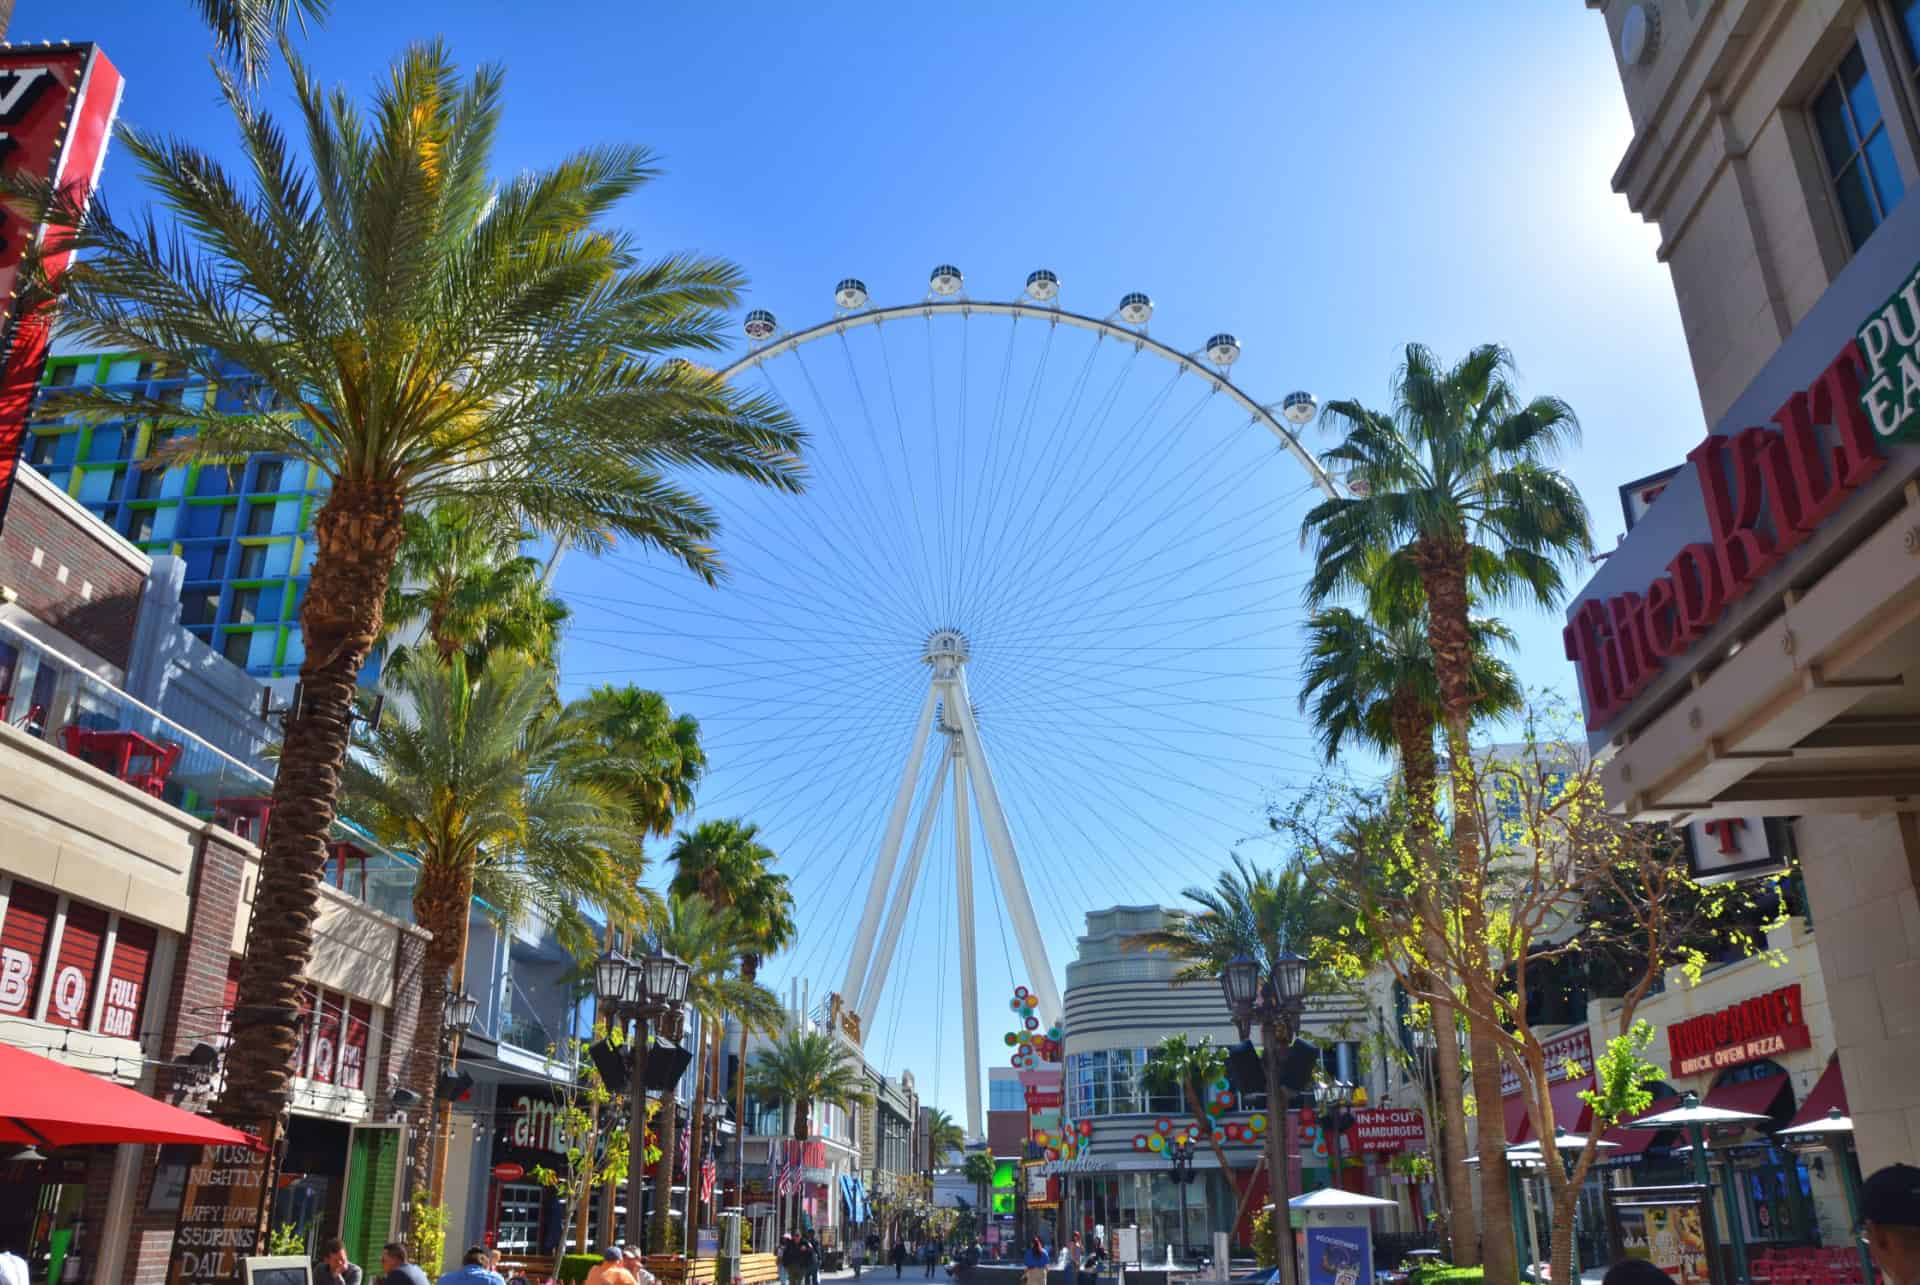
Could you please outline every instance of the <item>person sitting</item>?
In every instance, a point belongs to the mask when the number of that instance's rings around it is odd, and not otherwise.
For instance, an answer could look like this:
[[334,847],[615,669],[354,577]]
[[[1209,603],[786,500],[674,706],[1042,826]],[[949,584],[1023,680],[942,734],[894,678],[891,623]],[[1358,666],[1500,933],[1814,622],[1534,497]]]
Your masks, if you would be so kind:
[[388,1242],[382,1249],[382,1276],[379,1285],[431,1285],[420,1267],[409,1262],[406,1247],[401,1242]]
[[607,1271],[611,1268],[619,1265],[622,1257],[621,1247],[617,1244],[605,1247],[601,1252],[601,1260],[590,1267],[584,1279],[584,1285],[602,1285]]
[[505,1285],[504,1279],[489,1268],[489,1250],[484,1246],[472,1246],[464,1253],[461,1266],[440,1276],[438,1285]]
[[343,1241],[337,1237],[321,1241],[313,1278],[316,1285],[361,1285],[363,1273],[360,1267],[349,1262]]
[[1887,1285],[1920,1285],[1920,1168],[1906,1164],[1895,1164],[1881,1168],[1863,1182],[1860,1195],[1861,1239]]

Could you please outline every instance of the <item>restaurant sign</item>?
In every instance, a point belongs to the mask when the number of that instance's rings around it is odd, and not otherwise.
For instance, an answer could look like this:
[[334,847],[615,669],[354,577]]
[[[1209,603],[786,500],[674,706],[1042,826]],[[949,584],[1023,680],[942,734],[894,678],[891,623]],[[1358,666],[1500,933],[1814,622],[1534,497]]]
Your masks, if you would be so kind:
[[240,1258],[255,1254],[263,1211],[263,1201],[270,1184],[271,1152],[243,1146],[202,1147],[199,1158],[189,1167],[169,1262],[167,1285],[226,1285],[239,1279]]
[[1889,297],[1885,305],[1861,324],[1855,339],[1866,360],[1867,383],[1858,400],[1871,420],[1876,435],[1887,440],[1913,440],[1920,435],[1920,335],[1920,267],[1916,269],[1899,290]]
[[1354,1123],[1348,1134],[1356,1151],[1363,1152],[1392,1153],[1425,1146],[1426,1134],[1422,1113],[1415,1109],[1391,1108],[1358,1108],[1351,1111]]
[[1768,1058],[1789,1051],[1810,1048],[1810,1031],[1805,1023],[1800,984],[1794,983],[1714,1012],[1673,1024],[1668,1030],[1671,1072],[1681,1076],[1698,1074]]

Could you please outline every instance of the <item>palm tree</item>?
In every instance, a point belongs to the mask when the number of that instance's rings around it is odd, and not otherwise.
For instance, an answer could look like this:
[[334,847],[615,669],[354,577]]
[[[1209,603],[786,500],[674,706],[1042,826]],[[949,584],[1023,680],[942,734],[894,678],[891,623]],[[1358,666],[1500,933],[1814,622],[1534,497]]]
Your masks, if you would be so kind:
[[663,837],[671,832],[677,820],[693,807],[694,792],[707,767],[698,721],[691,715],[675,715],[662,694],[630,685],[604,685],[592,689],[570,706],[570,716],[592,729],[599,743],[596,770],[608,783],[624,792],[646,835]]
[[944,1109],[934,1108],[930,1111],[927,1128],[929,1151],[929,1178],[933,1169],[950,1152],[964,1148],[965,1134],[963,1127]]
[[[1565,595],[1564,569],[1592,550],[1587,510],[1572,482],[1549,464],[1555,453],[1578,439],[1578,421],[1564,401],[1545,396],[1523,401],[1512,384],[1513,356],[1498,344],[1477,347],[1448,369],[1425,346],[1409,345],[1392,387],[1393,409],[1382,413],[1353,400],[1331,402],[1324,413],[1345,435],[1323,458],[1350,471],[1348,494],[1319,503],[1304,520],[1316,566],[1308,588],[1309,601],[1326,603],[1337,590],[1362,588],[1369,569],[1385,554],[1417,573],[1427,604],[1427,635],[1433,658],[1456,817],[1479,795],[1469,736],[1470,711],[1481,696],[1473,682],[1472,587],[1489,602],[1527,597],[1550,609]],[[1516,1280],[1502,1124],[1489,1106],[1500,1099],[1497,1045],[1491,1032],[1474,1023],[1471,1033],[1475,1098],[1487,1107],[1477,1117],[1482,1194],[1482,1234],[1488,1279],[1498,1285]],[[1499,964],[1487,951],[1486,869],[1473,825],[1455,823],[1453,836],[1462,933],[1470,948],[1489,955],[1463,984],[1489,987]]]
[[[217,73],[248,163],[238,176],[191,143],[128,126],[120,139],[157,199],[129,223],[38,180],[8,181],[78,259],[56,282],[28,281],[27,289],[58,296],[63,324],[78,342],[154,354],[243,398],[245,412],[167,404],[134,392],[84,389],[62,405],[187,430],[168,462],[273,452],[318,466],[330,491],[313,522],[315,556],[303,609],[302,699],[286,726],[257,891],[257,922],[272,927],[244,956],[221,1115],[266,1129],[284,1110],[304,973],[358,673],[382,630],[382,607],[410,508],[458,499],[596,552],[623,536],[664,554],[711,582],[721,577],[715,512],[681,480],[690,471],[714,471],[790,492],[800,487],[802,438],[777,403],[737,392],[671,351],[717,349],[743,277],[729,263],[690,255],[643,260],[633,239],[602,221],[656,173],[645,148],[605,144],[500,184],[493,179],[493,143],[502,118],[503,72],[490,66],[464,77],[442,43],[409,48],[363,112],[344,90],[328,91],[288,52],[303,152],[226,71]],[[233,364],[250,373],[252,384],[227,377]]]
[[980,1226],[985,1216],[991,1212],[988,1207],[988,1186],[995,1177],[996,1165],[992,1156],[984,1151],[967,1152],[963,1161],[962,1170],[963,1177],[975,1185],[978,1201],[976,1208],[976,1227]]
[[758,1052],[747,1070],[747,1090],[763,1104],[778,1102],[791,1111],[790,1137],[797,1143],[810,1138],[814,1105],[822,1103],[848,1107],[867,1104],[872,1100],[858,1055],[834,1033],[812,1029],[796,1021],[788,1024],[781,1034]]
[[[1273,977],[1283,955],[1309,953],[1315,940],[1337,937],[1340,927],[1340,909],[1324,895],[1312,873],[1296,863],[1279,870],[1250,866],[1235,852],[1230,870],[1221,872],[1212,888],[1188,887],[1181,894],[1199,910],[1173,913],[1160,929],[1130,936],[1123,943],[1124,948],[1163,951],[1184,962],[1171,979],[1173,984],[1218,978],[1229,962],[1241,957],[1253,959],[1262,977]],[[1268,1132],[1267,1164],[1275,1208],[1287,1208],[1287,1095],[1279,1079],[1284,1034],[1276,1019],[1268,1018],[1262,1027],[1272,1128]],[[1282,1285],[1291,1281],[1285,1218],[1280,1218],[1274,1232]]]
[[[1179,1095],[1187,1104],[1197,1134],[1208,1142],[1223,1177],[1235,1188],[1240,1186],[1206,1108],[1205,1095],[1211,1085],[1226,1073],[1226,1052],[1213,1044],[1210,1036],[1191,1042],[1183,1032],[1166,1035],[1150,1052],[1141,1077],[1146,1088],[1156,1095]],[[1237,1225],[1252,1191],[1252,1183],[1238,1190],[1238,1204],[1233,1222]]]
[[[1331,764],[1351,742],[1397,757],[1425,868],[1434,868],[1434,836],[1438,833],[1437,763],[1433,739],[1441,705],[1419,584],[1378,554],[1364,576],[1364,611],[1330,606],[1310,616],[1308,658],[1303,668],[1302,709],[1309,709],[1326,760]],[[1464,1117],[1457,1103],[1442,1102],[1443,1176],[1450,1210],[1462,1211],[1462,1221],[1453,1225],[1453,1262],[1468,1267],[1479,1262],[1478,1242],[1464,1213],[1472,1208]],[[1512,645],[1512,634],[1500,621],[1478,618],[1471,621],[1477,714],[1483,718],[1509,713],[1521,704],[1520,684],[1510,667],[1491,653],[1495,644]],[[1460,1086],[1460,1048],[1450,1036],[1435,1043],[1440,1083]],[[1432,1016],[1435,1032],[1454,1030],[1456,1009],[1436,1001]],[[1421,916],[1429,933],[1445,932],[1438,906],[1429,898]],[[1427,958],[1440,959],[1442,951],[1428,949]]]
[[204,24],[212,31],[218,53],[234,65],[250,85],[258,82],[264,75],[274,46],[295,22],[303,28],[309,19],[317,22],[327,15],[330,0],[192,0]]
[[[729,1012],[744,1030],[772,1032],[782,1027],[784,1008],[772,992],[736,972],[742,934],[736,916],[702,898],[669,893],[665,914],[646,935],[648,950],[674,955],[689,965],[687,1003],[700,1016],[701,1046],[696,1052],[692,1126],[688,1181],[693,1187],[698,1180],[707,1078],[706,1044]],[[668,1198],[676,1156],[675,1116],[671,1092],[659,1115],[658,1132],[663,1153],[653,1216],[652,1243],[665,1246],[671,1202]]]
[[[562,943],[580,951],[590,948],[593,933],[582,904],[631,919],[644,911],[637,884],[645,867],[623,801],[568,766],[577,756],[574,728],[560,717],[550,670],[514,653],[501,653],[474,677],[458,653],[450,665],[412,664],[391,677],[399,698],[344,765],[344,786],[374,837],[419,861],[413,904],[414,918],[429,933],[420,1006],[424,1019],[409,1062],[409,1088],[432,1102],[441,1042],[438,1022],[447,993],[463,988],[470,907],[477,895],[508,923],[537,915],[553,926]],[[438,1192],[444,1177],[445,1151],[431,1164],[434,1132],[422,1128],[415,1137],[414,1183]]]
[[453,503],[405,515],[406,532],[382,614],[389,668],[403,665],[411,658],[409,649],[392,643],[398,634],[420,626],[430,649],[443,664],[464,651],[471,667],[478,669],[493,650],[517,650],[551,664],[562,627],[570,614],[565,604],[545,592],[541,563],[518,552],[527,533],[493,515],[472,512],[466,504]]
[[[772,850],[760,842],[758,826],[737,819],[706,821],[679,837],[669,856],[676,869],[669,890],[681,896],[700,895],[733,914],[738,932],[741,977],[753,982],[764,959],[788,946],[794,937],[793,902],[786,876],[770,870],[776,858]],[[736,1118],[744,1129],[746,1110],[746,1078],[743,1073],[735,1087]],[[742,1024],[739,1033],[739,1066],[746,1067],[749,1030]],[[721,1055],[717,1045],[713,1053],[717,1063]]]

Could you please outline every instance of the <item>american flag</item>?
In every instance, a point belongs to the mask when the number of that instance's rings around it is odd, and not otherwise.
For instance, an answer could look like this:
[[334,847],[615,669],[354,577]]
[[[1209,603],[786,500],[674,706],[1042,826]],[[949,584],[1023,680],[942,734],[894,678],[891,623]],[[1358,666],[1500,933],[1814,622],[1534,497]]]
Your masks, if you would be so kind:
[[799,1164],[798,1147],[787,1140],[781,1140],[778,1144],[780,1157],[777,1169],[776,1190],[779,1195],[790,1195],[798,1186]]
[[703,1203],[711,1201],[717,1178],[717,1166],[713,1159],[703,1160],[700,1189],[700,1198]]

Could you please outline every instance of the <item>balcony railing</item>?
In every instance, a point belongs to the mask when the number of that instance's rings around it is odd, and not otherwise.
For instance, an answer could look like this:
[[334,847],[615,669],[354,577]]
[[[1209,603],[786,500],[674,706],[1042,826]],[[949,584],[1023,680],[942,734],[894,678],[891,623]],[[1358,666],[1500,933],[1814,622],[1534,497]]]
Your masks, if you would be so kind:
[[[272,776],[170,719],[94,673],[77,660],[41,642],[11,622],[0,619],[0,721],[57,746],[186,813],[236,831],[257,845],[262,841],[273,788]],[[341,890],[379,911],[410,923],[417,863],[384,847],[346,817],[335,820],[325,878]]]

